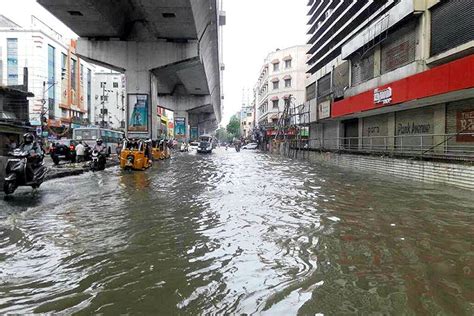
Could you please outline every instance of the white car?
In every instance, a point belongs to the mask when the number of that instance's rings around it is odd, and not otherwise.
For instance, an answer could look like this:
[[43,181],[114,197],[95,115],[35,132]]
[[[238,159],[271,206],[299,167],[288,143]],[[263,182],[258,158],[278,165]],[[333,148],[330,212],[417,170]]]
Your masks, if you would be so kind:
[[190,150],[197,150],[199,146],[199,142],[190,142],[189,146]]
[[248,144],[243,146],[242,149],[246,149],[253,150],[258,148],[258,144],[256,143],[250,143]]

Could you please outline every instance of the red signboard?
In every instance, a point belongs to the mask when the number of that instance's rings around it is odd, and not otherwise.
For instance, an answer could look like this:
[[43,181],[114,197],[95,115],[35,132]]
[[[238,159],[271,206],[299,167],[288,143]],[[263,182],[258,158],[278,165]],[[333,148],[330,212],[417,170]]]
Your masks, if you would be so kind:
[[374,102],[374,89],[362,93],[333,103],[331,117],[340,117],[360,112],[372,110],[380,107],[398,104],[413,100],[425,98],[474,87],[474,54],[457,60],[391,83],[378,87],[375,91],[387,91],[390,87],[390,102],[380,104]]
[[[288,136],[292,136],[296,135],[296,130],[294,129],[289,129],[291,130],[284,131],[280,131],[280,133],[279,134],[283,136],[284,135]],[[278,130],[267,130],[266,133],[267,136],[276,136],[278,132]]]
[[473,134],[467,135],[457,135],[456,137],[456,141],[459,142],[474,142],[474,110],[469,110],[471,111],[463,111],[457,112],[457,118],[456,122],[457,128],[457,133],[471,133]]

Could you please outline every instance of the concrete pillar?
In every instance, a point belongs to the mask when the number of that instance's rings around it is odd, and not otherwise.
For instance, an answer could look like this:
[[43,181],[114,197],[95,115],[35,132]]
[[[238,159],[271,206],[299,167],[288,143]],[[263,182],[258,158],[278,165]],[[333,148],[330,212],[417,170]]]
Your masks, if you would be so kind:
[[[198,46],[196,42],[183,43],[159,42],[133,41],[94,41],[83,38],[79,38],[77,46],[77,52],[80,56],[89,61],[125,73],[126,80],[127,94],[126,98],[127,112],[126,127],[128,131],[128,137],[133,138],[156,138],[158,122],[156,107],[158,104],[158,84],[156,79],[152,72],[155,69],[187,60],[199,57]],[[140,131],[130,130],[131,118],[133,114],[133,110],[137,100],[137,95],[141,98],[146,97],[148,109],[147,114],[147,127],[146,131]]]
[[[434,124],[433,131],[434,135],[441,135],[439,136],[433,136],[433,147],[444,142],[445,138],[444,134],[446,134],[446,104],[444,103],[442,104],[438,104],[433,107],[434,112],[433,123]],[[434,148],[434,152],[444,152],[445,143]]]
[[[125,105],[126,103],[126,116],[127,118],[126,123],[127,137],[132,138],[153,138],[153,125],[157,119],[153,120],[152,101],[150,87],[150,74],[148,71],[132,69],[125,71],[125,75],[127,84],[126,86],[127,94]],[[141,131],[132,131],[133,127],[130,126],[133,122],[134,109],[137,103],[138,98],[146,97],[147,103],[147,130],[143,132]]]
[[[175,139],[176,139],[181,142],[182,141],[189,141],[190,136],[189,117],[189,113],[186,111],[180,110],[174,111],[174,115],[175,133]],[[176,135],[177,122],[179,122],[183,119],[184,119],[185,133],[184,139],[179,137],[180,136]]]
[[363,149],[363,118],[359,118],[358,121],[358,149],[361,150]]
[[387,126],[388,133],[387,142],[387,149],[390,150],[394,150],[395,146],[395,141],[396,121],[396,114],[397,113],[393,112],[392,113],[388,113]]

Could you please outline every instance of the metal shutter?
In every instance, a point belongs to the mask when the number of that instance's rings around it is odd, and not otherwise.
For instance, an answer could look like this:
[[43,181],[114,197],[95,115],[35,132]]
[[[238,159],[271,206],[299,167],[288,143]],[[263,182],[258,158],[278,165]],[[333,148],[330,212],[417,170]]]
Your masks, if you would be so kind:
[[316,82],[306,87],[306,101],[309,101],[316,98]]
[[360,53],[355,53],[351,60],[351,70],[352,84],[353,86],[366,81],[374,77],[374,51],[372,50],[368,52],[363,56],[361,56]]
[[331,73],[329,73],[327,74],[318,80],[317,88],[318,94],[318,99],[322,97],[324,97],[330,94],[331,90]]
[[333,80],[334,99],[335,98],[340,98],[344,96],[344,92],[345,88],[349,86],[349,63],[346,61],[334,69]]
[[468,42],[474,39],[474,2],[470,0],[454,0],[450,1],[443,1],[436,6],[431,11],[431,56],[435,55]]
[[416,39],[416,20],[413,20],[399,28],[389,35],[382,45],[381,50],[381,73],[383,74],[415,61]]

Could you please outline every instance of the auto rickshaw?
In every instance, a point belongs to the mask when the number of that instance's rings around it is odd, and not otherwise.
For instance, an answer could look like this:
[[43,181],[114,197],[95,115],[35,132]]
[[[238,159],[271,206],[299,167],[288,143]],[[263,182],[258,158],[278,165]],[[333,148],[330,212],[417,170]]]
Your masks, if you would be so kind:
[[152,155],[154,160],[160,160],[169,159],[170,157],[170,150],[167,145],[167,142],[163,140],[156,140],[152,142]]
[[151,153],[151,144],[142,140],[133,140],[125,139],[123,142],[122,149],[120,155],[120,165],[122,169],[127,170],[144,170],[152,166]]

